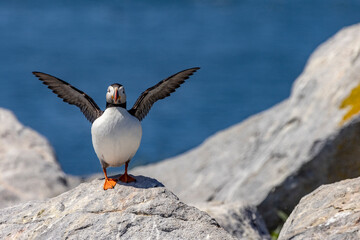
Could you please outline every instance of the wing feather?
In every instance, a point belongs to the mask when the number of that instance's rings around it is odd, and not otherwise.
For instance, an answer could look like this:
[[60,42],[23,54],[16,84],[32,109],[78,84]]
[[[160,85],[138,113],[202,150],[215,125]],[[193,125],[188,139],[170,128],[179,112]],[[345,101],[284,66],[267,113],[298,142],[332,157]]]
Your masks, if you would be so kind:
[[129,113],[136,117],[141,121],[148,113],[154,103],[159,100],[167,97],[179,87],[187,79],[195,72],[200,68],[196,67],[194,68],[186,69],[171,76],[161,81],[157,84],[149,88],[142,93],[135,103],[133,107],[129,111]]
[[88,120],[92,123],[102,114],[101,110],[91,97],[90,97],[85,93],[66,82],[53,76],[40,72],[33,72],[34,75],[52,90],[58,97],[62,98],[63,101],[76,106],[79,107],[82,112]]

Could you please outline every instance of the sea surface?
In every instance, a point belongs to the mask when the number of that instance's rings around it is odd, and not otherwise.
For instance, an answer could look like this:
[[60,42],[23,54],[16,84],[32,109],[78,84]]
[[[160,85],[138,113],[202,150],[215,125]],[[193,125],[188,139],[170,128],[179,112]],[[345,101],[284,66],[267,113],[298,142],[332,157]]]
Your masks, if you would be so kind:
[[54,75],[72,84],[88,94],[104,109],[107,86],[115,82],[123,84],[127,93],[128,107],[132,106],[141,92],[166,77],[184,69],[192,67],[202,68],[170,97],[155,104],[143,122],[143,138],[140,148],[131,163],[131,167],[159,161],[182,153],[200,144],[208,137],[280,102],[289,96],[293,82],[302,71],[310,54],[322,43],[342,28],[360,22],[360,1],[350,0],[252,0],[232,1],[228,0],[158,1],[97,1],[93,0],[65,1],[13,1],[0,1],[0,106],[12,110],[22,123],[45,135],[54,147],[58,159],[66,174],[85,175],[102,171],[92,147],[90,129],[91,125],[77,108],[62,102],[32,75],[31,71],[40,71]]

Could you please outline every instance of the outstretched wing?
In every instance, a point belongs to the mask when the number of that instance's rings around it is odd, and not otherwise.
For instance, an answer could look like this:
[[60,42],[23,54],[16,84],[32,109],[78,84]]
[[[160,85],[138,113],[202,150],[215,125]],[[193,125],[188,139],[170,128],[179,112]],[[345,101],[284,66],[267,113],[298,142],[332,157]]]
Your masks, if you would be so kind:
[[68,103],[74,105],[78,106],[88,120],[92,123],[102,114],[101,110],[91,97],[86,94],[85,93],[66,82],[53,76],[44,73],[38,72],[32,72],[37,77],[50,89],[59,97],[63,99],[63,101]]
[[201,68],[195,67],[196,68],[191,68],[177,73],[161,81],[154,86],[149,88],[140,95],[133,107],[129,111],[129,113],[136,117],[141,121],[148,113],[152,106],[156,101],[164,98],[168,96],[178,88],[187,79],[195,72]]

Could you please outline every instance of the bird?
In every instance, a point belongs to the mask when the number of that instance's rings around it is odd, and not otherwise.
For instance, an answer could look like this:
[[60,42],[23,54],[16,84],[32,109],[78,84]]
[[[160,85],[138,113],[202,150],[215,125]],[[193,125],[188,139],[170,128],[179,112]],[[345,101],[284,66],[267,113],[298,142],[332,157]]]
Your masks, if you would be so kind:
[[[118,181],[129,183],[137,180],[128,174],[128,167],[129,163],[139,148],[142,136],[142,131],[141,122],[148,113],[155,102],[161,99],[168,97],[172,93],[192,75],[201,68],[197,67],[193,67],[179,72],[168,77],[142,92],[131,109],[127,110],[127,106],[126,95],[124,86],[118,83],[111,84],[107,89],[106,96],[106,107],[103,112],[92,98],[82,91],[68,83],[54,76],[41,72],[34,71],[33,74],[54,93],[66,103],[77,106],[91,124],[91,132],[93,148],[100,162],[105,178],[103,189],[105,190],[114,188]],[[125,164],[125,172],[118,178],[108,178],[107,173],[107,167],[119,167]]]

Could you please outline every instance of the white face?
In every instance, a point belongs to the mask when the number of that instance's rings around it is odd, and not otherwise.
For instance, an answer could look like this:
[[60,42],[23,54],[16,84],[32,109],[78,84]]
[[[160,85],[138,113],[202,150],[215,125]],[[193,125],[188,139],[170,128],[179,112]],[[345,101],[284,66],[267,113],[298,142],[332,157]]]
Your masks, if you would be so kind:
[[109,86],[107,90],[106,97],[106,101],[109,103],[118,104],[125,103],[126,101],[126,96],[125,91],[123,86],[120,86],[119,88],[111,86]]

